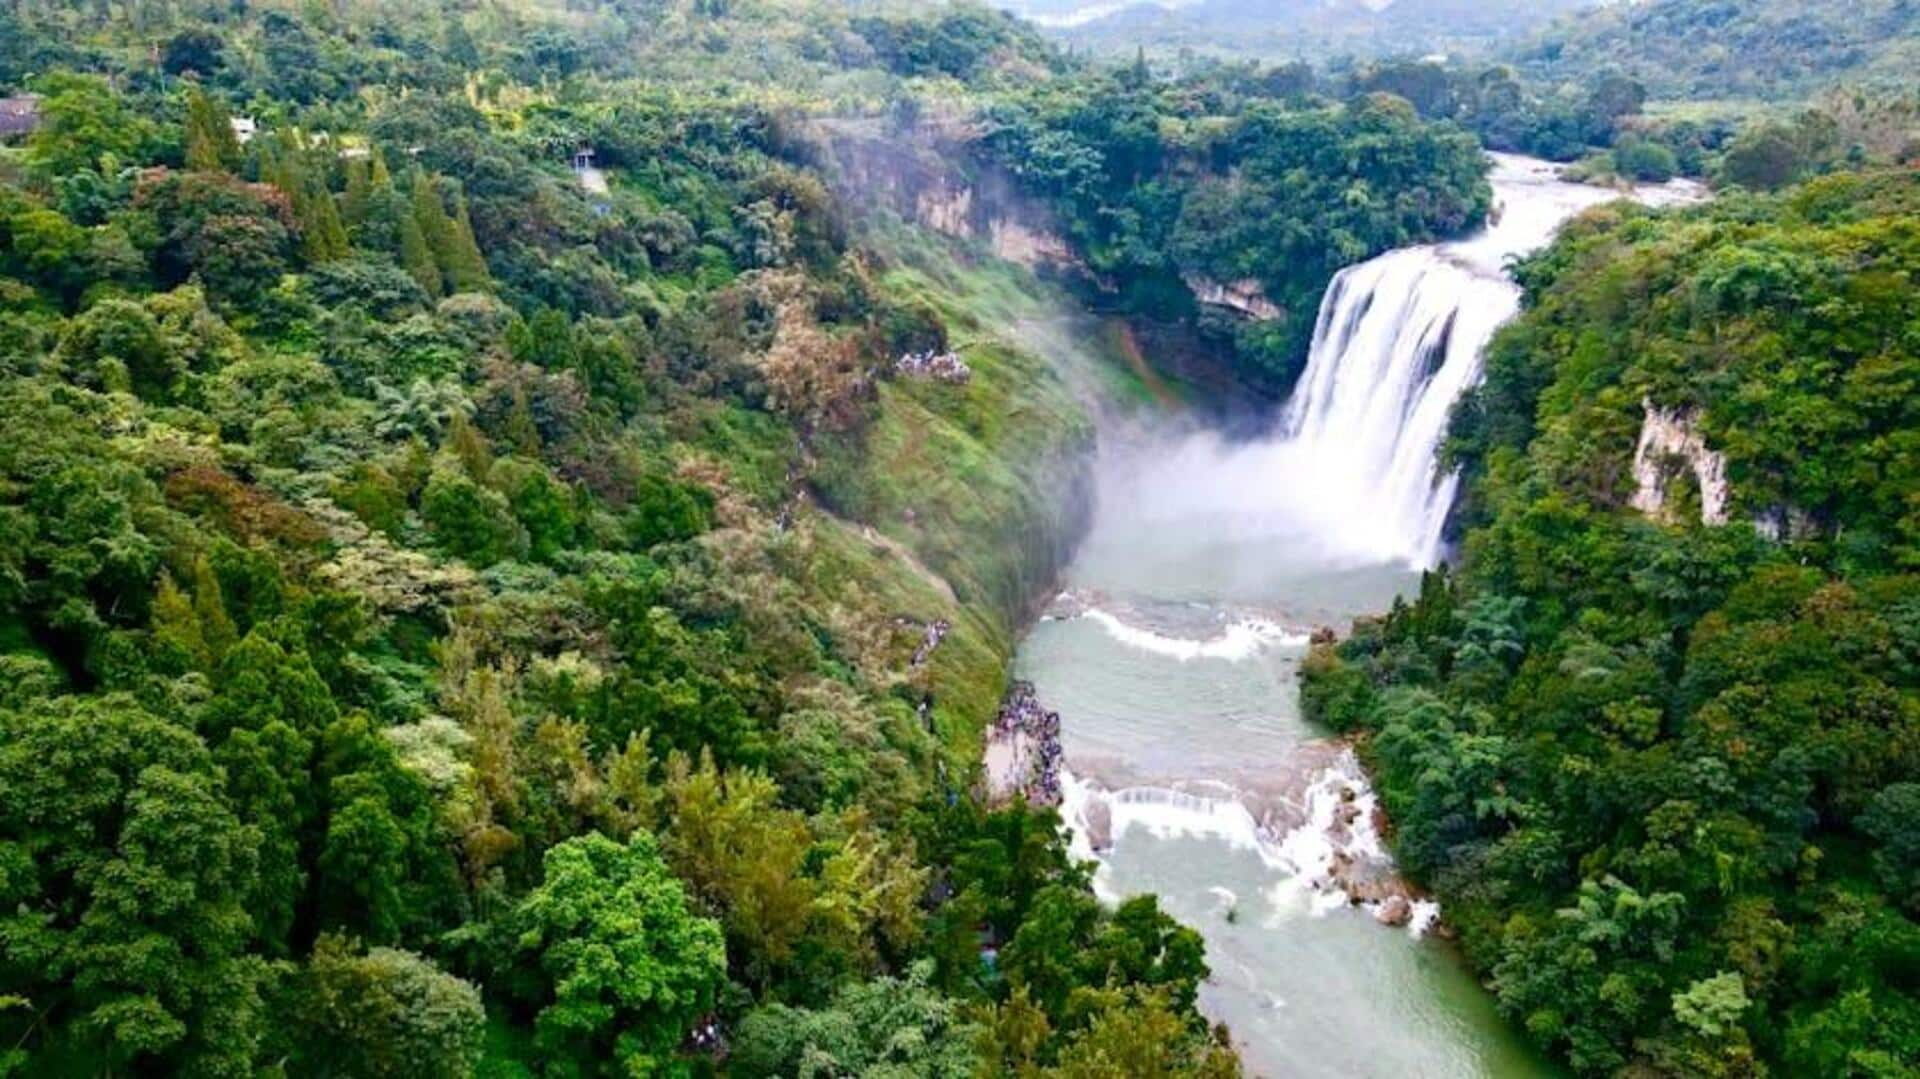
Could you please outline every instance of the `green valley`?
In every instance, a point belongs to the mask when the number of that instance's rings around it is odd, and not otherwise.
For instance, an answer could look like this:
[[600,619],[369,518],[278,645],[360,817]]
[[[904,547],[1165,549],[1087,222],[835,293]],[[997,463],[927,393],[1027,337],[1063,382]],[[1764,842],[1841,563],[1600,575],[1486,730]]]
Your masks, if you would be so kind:
[[[1314,5],[1310,55],[1268,63],[1145,47],[1088,57],[1019,17],[976,4],[825,0],[20,0],[0,6],[0,1075],[1198,1077],[1291,1073],[1903,1076],[1920,1066],[1920,415],[1920,207],[1909,3],[1868,3],[1849,21],[1816,4],[1540,4],[1519,27],[1449,3]],[[1474,56],[1426,57],[1408,44],[1448,29]]]

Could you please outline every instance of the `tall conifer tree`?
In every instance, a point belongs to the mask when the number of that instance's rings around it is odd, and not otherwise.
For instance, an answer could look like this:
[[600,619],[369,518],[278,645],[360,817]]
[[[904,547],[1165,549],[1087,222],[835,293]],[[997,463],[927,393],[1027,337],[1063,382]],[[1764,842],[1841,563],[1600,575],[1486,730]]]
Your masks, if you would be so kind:
[[456,194],[451,222],[452,234],[449,255],[451,261],[443,266],[451,291],[482,291],[490,288],[491,282],[487,264],[477,245],[464,196]]
[[316,178],[308,182],[300,205],[304,252],[310,262],[324,262],[345,257],[349,247],[348,237],[333,195],[322,181]]
[[414,219],[431,252],[434,262],[444,277],[456,260],[455,251],[457,244],[455,224],[448,215],[436,185],[424,169],[416,169],[412,181],[411,196]]
[[341,206],[343,223],[350,229],[355,229],[365,222],[369,213],[374,192],[370,163],[366,157],[349,157],[344,159],[345,186]]
[[[402,265],[430,297],[438,298],[444,294],[444,281],[430,241],[420,222],[421,184],[425,177],[417,175],[411,202],[393,191],[388,200],[398,233],[399,253]],[[426,191],[431,198],[430,185]],[[436,197],[432,204],[438,208]]]
[[233,130],[229,113],[217,100],[196,86],[188,96],[185,132],[186,160],[188,167],[197,171],[231,171],[240,164],[242,153],[238,140]]

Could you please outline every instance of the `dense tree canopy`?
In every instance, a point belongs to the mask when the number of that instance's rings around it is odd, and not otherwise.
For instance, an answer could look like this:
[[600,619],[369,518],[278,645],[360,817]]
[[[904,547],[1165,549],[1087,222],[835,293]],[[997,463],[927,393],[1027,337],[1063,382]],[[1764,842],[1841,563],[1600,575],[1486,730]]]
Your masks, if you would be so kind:
[[1643,4],[1621,5],[1565,19],[1514,51],[1520,66],[1554,83],[1583,82],[1608,69],[1622,69],[1660,98],[1790,100],[1837,82],[1908,84],[1915,61],[1919,11],[1904,0],[1863,0],[1843,5],[1811,0],[1652,0]]
[[[1901,104],[1851,97],[1737,136],[1676,137],[1636,126],[1646,81],[1623,75],[1537,93],[1491,72],[1471,92],[1415,64],[1317,78],[1299,66],[1206,68],[1173,79],[1063,56],[1009,17],[967,4],[916,14],[741,1],[13,4],[0,11],[0,91],[38,94],[38,129],[0,150],[0,1074],[667,1074],[725,1068],[888,1074],[1234,1075],[1226,1039],[1197,1016],[1201,941],[1144,898],[1104,907],[1065,850],[1053,811],[979,800],[979,738],[1006,680],[1011,642],[1083,515],[1090,421],[1078,387],[1004,334],[1050,286],[971,245],[869,219],[810,149],[823,117],[961,133],[963,172],[999,173],[1058,220],[1084,295],[1110,312],[1197,325],[1271,388],[1291,377],[1326,280],[1357,258],[1471,228],[1489,209],[1476,129],[1497,145],[1609,146],[1624,173],[1714,170],[1733,194],[1689,217],[1603,210],[1522,270],[1531,313],[1497,345],[1451,451],[1472,476],[1467,568],[1315,665],[1309,701],[1332,724],[1368,727],[1406,862],[1438,885],[1511,1014],[1583,1069],[1892,1073],[1912,1057],[1915,1033],[1913,179],[1846,171],[1897,154]],[[1627,513],[1627,468],[1644,402],[1687,413],[1726,456],[1735,523],[1694,527],[1705,497],[1667,460],[1661,521]],[[1195,303],[1205,283],[1251,287],[1273,310],[1243,319]],[[963,383],[903,375],[902,355],[952,349],[967,364]]]
[[[999,342],[965,290],[1036,285],[994,266],[933,293],[900,250],[862,246],[851,213],[795,143],[791,102],[881,111],[923,79],[965,94],[1049,79],[1074,65],[1002,15],[965,7],[922,19],[682,5],[470,5],[417,0],[310,7],[14,5],[0,19],[0,89],[38,92],[43,123],[21,145],[0,148],[0,957],[0,1074],[592,1075],[711,1069],[737,1034],[742,1059],[962,1073],[1013,1051],[1036,1067],[1123,1050],[1119,1016],[1145,1016],[1179,1071],[1234,1068],[1193,1008],[1199,941],[1144,900],[1113,912],[1096,904],[1048,812],[980,805],[971,780],[1016,625],[1066,539],[1047,492],[1087,445],[1082,406],[1040,362]],[[965,388],[893,380],[894,358],[929,345],[967,349],[974,376]],[[906,425],[953,448],[954,463],[868,451]],[[914,661],[926,622],[955,627],[937,654]],[[569,171],[579,148],[593,147],[604,188]],[[901,497],[922,511],[842,518]],[[1025,927],[1070,923],[1071,941]],[[1007,1049],[988,1030],[1028,1030]]]
[[1424,123],[1404,101],[1385,95],[1361,95],[1343,105],[1301,95],[1295,87],[1273,87],[1233,69],[1162,83],[1135,68],[1055,82],[991,104],[985,150],[1028,190],[1057,210],[1073,246],[1102,285],[1095,300],[1155,319],[1191,316],[1197,290],[1205,282],[1252,282],[1278,310],[1271,318],[1208,324],[1229,340],[1247,378],[1284,390],[1303,361],[1320,295],[1336,270],[1388,249],[1460,233],[1481,222],[1490,203],[1484,158],[1473,137],[1451,125]]

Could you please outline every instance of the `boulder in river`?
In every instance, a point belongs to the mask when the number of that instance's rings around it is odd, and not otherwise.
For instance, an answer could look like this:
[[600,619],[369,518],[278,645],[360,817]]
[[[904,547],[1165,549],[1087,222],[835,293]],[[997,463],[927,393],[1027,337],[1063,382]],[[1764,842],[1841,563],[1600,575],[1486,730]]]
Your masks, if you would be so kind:
[[1403,895],[1391,895],[1377,906],[1374,911],[1374,917],[1380,924],[1392,927],[1404,926],[1411,920],[1413,908],[1411,902]]

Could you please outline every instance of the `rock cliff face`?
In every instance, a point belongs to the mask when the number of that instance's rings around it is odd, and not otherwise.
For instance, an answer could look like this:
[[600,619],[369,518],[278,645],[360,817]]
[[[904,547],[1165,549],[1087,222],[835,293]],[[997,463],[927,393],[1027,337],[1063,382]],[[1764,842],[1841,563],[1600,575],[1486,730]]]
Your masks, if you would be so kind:
[[913,218],[922,224],[946,235],[965,237],[972,235],[973,192],[970,187],[955,187],[940,181],[934,187],[915,193]]
[[998,257],[1032,269],[1049,265],[1080,267],[1080,261],[1065,240],[1049,229],[1033,226],[1011,217],[991,217],[987,223],[990,247]]
[[1185,275],[1183,279],[1199,304],[1206,306],[1227,309],[1254,321],[1270,321],[1283,317],[1283,310],[1267,298],[1260,283],[1252,278],[1223,283],[1198,275]]
[[[979,242],[995,256],[1025,267],[1077,277],[1109,292],[1114,284],[1093,272],[1065,237],[1056,217],[1046,205],[1022,192],[1010,173],[986,161],[977,144],[979,134],[965,118],[924,119],[905,132],[891,132],[877,119],[830,118],[813,121],[800,131],[814,161],[849,206],[890,211],[906,220],[951,237]],[[1267,297],[1260,282],[1251,278],[1222,282],[1194,273],[1182,278],[1198,304],[1256,322],[1278,320],[1286,313]]]
[[[1729,522],[1732,497],[1724,455],[1707,447],[1694,411],[1662,408],[1643,400],[1645,414],[1632,469],[1635,487],[1630,506],[1656,521],[1678,522],[1680,510],[1673,501],[1675,483],[1690,474],[1698,488],[1701,523],[1720,526]],[[1778,504],[1754,509],[1750,522],[1760,535],[1776,543],[1798,542],[1816,537],[1827,531],[1818,518],[1795,505]]]
[[1701,522],[1707,525],[1726,524],[1730,499],[1724,455],[1708,448],[1698,426],[1698,416],[1690,410],[1660,408],[1649,399],[1643,402],[1645,414],[1632,468],[1636,488],[1629,504],[1655,520],[1672,520],[1675,512],[1669,507],[1671,486],[1682,475],[1690,471],[1698,484]]
[[1084,267],[1045,208],[1021,195],[1010,175],[981,163],[970,146],[974,133],[962,122],[927,122],[903,134],[887,134],[877,121],[825,119],[811,128],[816,158],[841,194],[853,205],[887,209],[912,222],[956,238],[983,241],[996,256],[1032,269],[1049,268],[1083,273]]

